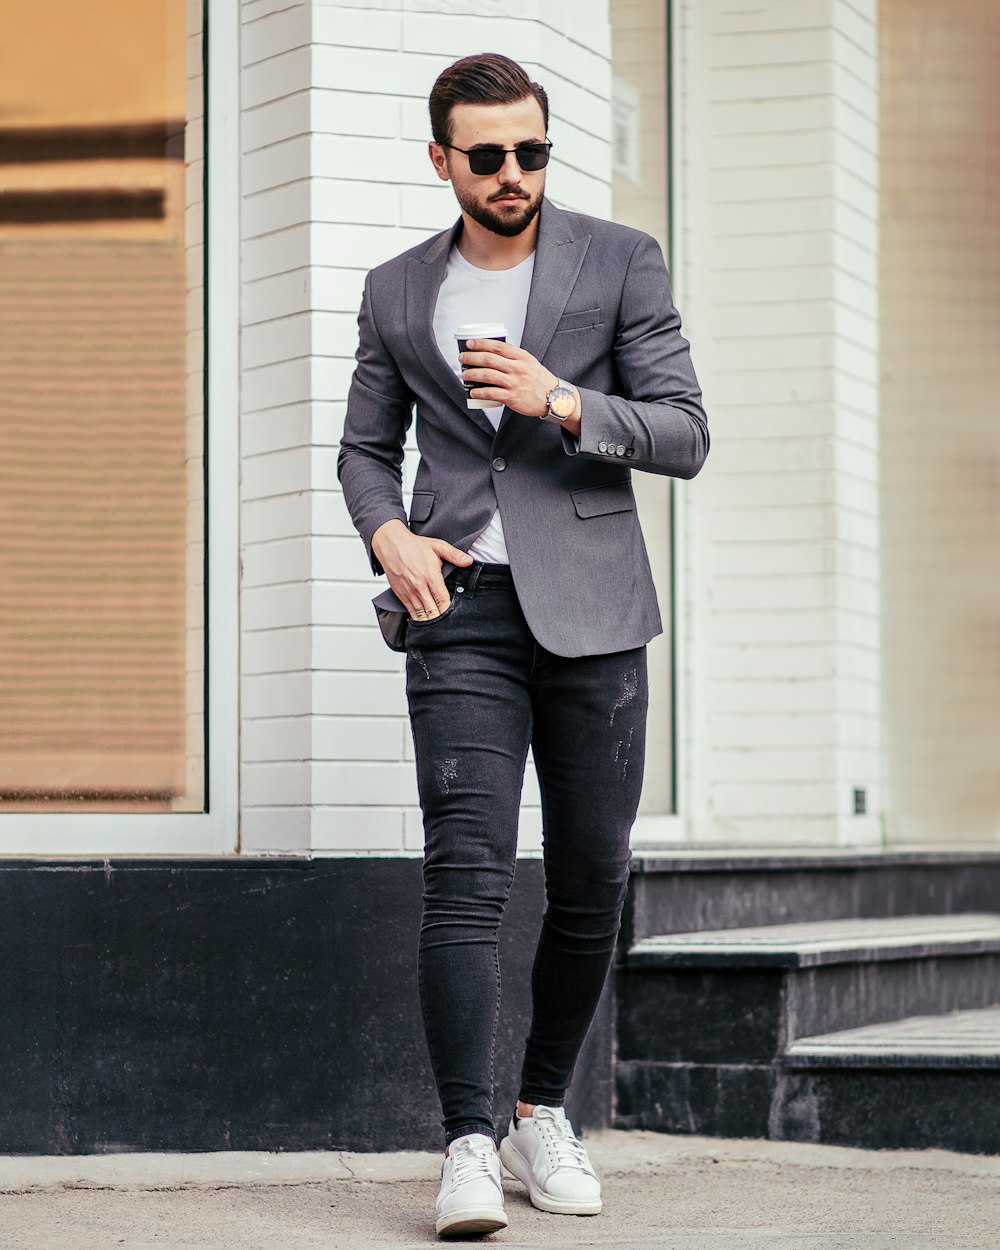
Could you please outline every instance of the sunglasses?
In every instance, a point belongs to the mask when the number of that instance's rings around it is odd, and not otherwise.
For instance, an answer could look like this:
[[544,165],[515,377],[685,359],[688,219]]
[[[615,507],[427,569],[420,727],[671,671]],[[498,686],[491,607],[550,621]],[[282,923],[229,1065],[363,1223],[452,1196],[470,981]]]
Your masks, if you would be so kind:
[[507,153],[514,152],[520,169],[525,172],[536,172],[547,166],[552,142],[536,143],[520,143],[514,149],[504,149],[496,145],[485,145],[468,150],[446,143],[439,145],[467,154],[471,173],[481,176],[496,174],[502,167]]

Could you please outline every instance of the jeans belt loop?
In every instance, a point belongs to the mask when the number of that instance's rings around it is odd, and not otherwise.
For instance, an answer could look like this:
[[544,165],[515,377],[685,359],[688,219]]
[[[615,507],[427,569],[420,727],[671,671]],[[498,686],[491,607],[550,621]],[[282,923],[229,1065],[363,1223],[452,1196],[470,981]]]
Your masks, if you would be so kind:
[[473,565],[465,570],[465,594],[471,597],[474,593],[477,582],[484,566],[482,562],[476,561]]

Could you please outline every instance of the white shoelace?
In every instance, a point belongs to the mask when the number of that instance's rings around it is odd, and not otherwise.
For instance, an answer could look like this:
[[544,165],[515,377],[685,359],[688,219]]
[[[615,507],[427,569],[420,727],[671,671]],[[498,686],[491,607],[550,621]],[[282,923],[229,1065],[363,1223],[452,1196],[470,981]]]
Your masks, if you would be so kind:
[[492,1177],[494,1174],[493,1161],[497,1154],[490,1143],[472,1143],[464,1142],[449,1151],[449,1157],[453,1159],[452,1186],[456,1187],[485,1174]]
[[585,1149],[576,1136],[569,1121],[555,1116],[547,1115],[543,1113],[534,1117],[542,1141],[553,1164],[553,1170],[563,1167],[585,1171],[595,1176]]

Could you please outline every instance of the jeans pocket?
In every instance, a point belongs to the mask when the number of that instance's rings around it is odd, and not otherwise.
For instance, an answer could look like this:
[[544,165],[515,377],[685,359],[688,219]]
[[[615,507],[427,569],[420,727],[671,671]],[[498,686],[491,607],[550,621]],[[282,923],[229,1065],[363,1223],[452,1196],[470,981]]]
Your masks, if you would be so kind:
[[447,620],[455,611],[462,597],[462,593],[456,589],[452,591],[451,601],[446,609],[439,615],[422,620],[411,617],[407,617],[407,630],[413,630],[417,632],[425,631]]

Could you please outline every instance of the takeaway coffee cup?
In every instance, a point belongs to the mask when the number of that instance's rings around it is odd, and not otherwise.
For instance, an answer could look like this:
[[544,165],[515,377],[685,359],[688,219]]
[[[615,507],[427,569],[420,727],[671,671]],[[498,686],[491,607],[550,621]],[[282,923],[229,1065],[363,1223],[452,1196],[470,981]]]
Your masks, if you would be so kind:
[[[454,332],[457,342],[458,354],[468,350],[467,340],[490,339],[507,341],[507,327],[499,322],[485,322],[460,325]],[[497,401],[473,399],[468,396],[471,390],[484,385],[480,382],[463,380],[467,398],[467,407],[471,409],[485,409],[499,406]]]

